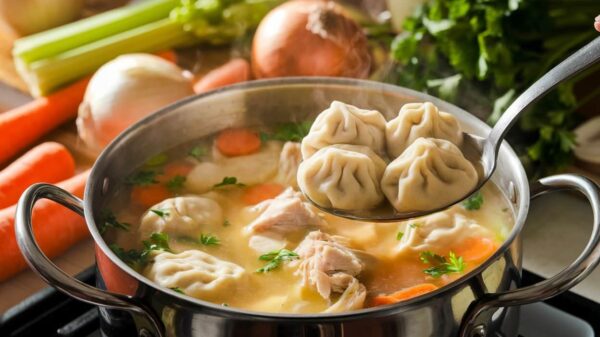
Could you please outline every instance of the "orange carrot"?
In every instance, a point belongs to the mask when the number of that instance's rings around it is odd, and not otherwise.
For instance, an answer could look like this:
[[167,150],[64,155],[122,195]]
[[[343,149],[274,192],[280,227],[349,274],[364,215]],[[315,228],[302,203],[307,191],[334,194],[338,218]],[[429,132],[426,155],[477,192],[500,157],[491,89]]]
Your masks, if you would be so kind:
[[382,295],[376,296],[373,300],[373,304],[376,306],[390,304],[410,299],[427,293],[438,289],[438,287],[430,283],[423,283],[407,288],[401,290],[396,292],[389,295]]
[[194,91],[197,93],[202,93],[225,86],[250,80],[250,65],[245,59],[237,58],[231,60],[223,65],[211,71],[202,77],[199,81],[194,84]]
[[261,145],[261,141],[257,133],[245,128],[235,128],[231,129],[227,129],[220,132],[216,139],[216,147],[221,153],[227,156],[238,156],[251,154],[259,151]]
[[161,184],[155,184],[147,186],[133,186],[130,197],[133,202],[141,206],[148,207],[152,206],[168,198],[172,197],[172,194],[165,185]]
[[274,198],[278,195],[284,190],[284,186],[276,183],[262,183],[264,184],[255,185],[250,187],[245,190],[241,200],[248,205],[253,205],[257,204],[262,201]]
[[43,182],[54,183],[64,180],[74,175],[75,171],[75,162],[69,151],[61,144],[54,142],[47,142],[39,145],[32,149],[0,172],[0,209],[11,206],[17,202],[20,196],[26,188],[35,183]]
[[193,168],[191,165],[183,163],[171,163],[166,165],[164,169],[164,173],[158,176],[157,177],[157,181],[161,183],[166,183],[170,180],[177,176],[181,176],[186,177]]
[[491,239],[483,237],[471,237],[466,239],[459,245],[452,250],[456,255],[462,257],[465,261],[470,262],[480,262],[486,259],[490,256],[495,252],[497,248],[497,244]]
[[155,55],[160,57],[170,62],[175,63],[177,62],[177,56],[175,52],[171,50],[164,50],[166,51],[157,52]]
[[0,163],[4,162],[12,157],[34,142],[43,135],[63,123],[75,117],[77,114],[78,107],[82,100],[90,77],[86,77],[45,97],[38,98],[31,102],[6,112],[0,114]]
[[[32,220],[35,237],[37,242],[45,254],[50,257],[54,257],[60,254],[77,242],[87,237],[89,233],[83,218],[65,207],[49,200],[41,200],[34,206]],[[16,205],[0,210],[0,238],[2,238],[0,246],[0,281],[5,280],[25,268],[26,264],[16,242],[14,224]],[[57,184],[58,186],[77,196],[82,197],[89,170]]]

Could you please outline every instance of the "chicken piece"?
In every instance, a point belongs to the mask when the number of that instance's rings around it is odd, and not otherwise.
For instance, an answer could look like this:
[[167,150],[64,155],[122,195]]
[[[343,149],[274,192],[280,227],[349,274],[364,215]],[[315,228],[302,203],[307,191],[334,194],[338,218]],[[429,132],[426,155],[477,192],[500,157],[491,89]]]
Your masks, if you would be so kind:
[[331,305],[328,309],[323,312],[327,313],[334,313],[345,312],[349,311],[356,310],[363,308],[366,295],[366,289],[355,277],[350,277],[350,283],[346,287],[342,294],[336,302],[335,304]]
[[299,165],[302,160],[301,148],[301,144],[297,142],[286,142],[283,146],[280,156],[279,161],[279,167],[277,180],[281,183],[293,187],[294,189],[298,189],[297,177],[297,173]]
[[356,275],[358,275],[364,268],[364,264],[348,247],[344,245],[335,237],[319,231],[314,231],[309,233],[296,249],[295,252],[299,255],[300,260],[297,272],[302,278],[303,285],[314,287],[323,298],[328,299],[332,292],[340,293],[347,289]]
[[313,211],[312,207],[301,199],[301,193],[295,192],[290,188],[288,189],[275,198],[270,200],[265,201],[256,206],[257,210],[262,212],[259,216],[246,227],[246,231],[253,234],[262,233],[277,234],[282,235],[302,229],[318,227],[322,226],[325,222]]

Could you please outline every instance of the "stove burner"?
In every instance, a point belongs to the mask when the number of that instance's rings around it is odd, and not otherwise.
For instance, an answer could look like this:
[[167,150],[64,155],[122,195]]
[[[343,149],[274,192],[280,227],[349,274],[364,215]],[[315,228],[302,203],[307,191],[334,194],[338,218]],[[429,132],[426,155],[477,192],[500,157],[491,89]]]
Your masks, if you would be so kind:
[[[95,306],[72,299],[52,288],[46,288],[28,298],[24,301],[6,312],[0,319],[0,336],[9,337],[28,337],[32,336],[65,337],[101,337],[99,326],[99,312]],[[600,304],[587,299],[571,292],[567,292],[543,303],[536,303],[522,307],[521,314],[520,337],[600,337]],[[81,281],[91,285],[95,285],[95,267],[91,267],[76,276]],[[524,270],[523,275],[523,284],[527,285],[540,282],[543,278]]]

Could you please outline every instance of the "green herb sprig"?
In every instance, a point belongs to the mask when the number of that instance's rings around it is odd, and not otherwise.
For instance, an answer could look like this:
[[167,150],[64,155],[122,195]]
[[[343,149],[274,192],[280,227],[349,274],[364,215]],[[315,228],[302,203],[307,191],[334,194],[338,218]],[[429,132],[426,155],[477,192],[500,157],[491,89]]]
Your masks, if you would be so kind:
[[100,234],[104,234],[108,228],[112,228],[127,231],[130,229],[131,225],[128,223],[118,221],[115,215],[108,209],[103,211],[102,220],[99,224],[98,227]]
[[308,133],[312,124],[309,120],[304,122],[296,123],[283,123],[277,126],[272,133],[262,132],[260,133],[260,137],[263,142],[265,142],[269,140],[288,141],[300,142]]
[[208,234],[201,234],[199,240],[200,243],[206,246],[209,246],[220,245],[220,241],[216,236]]
[[462,202],[462,206],[467,210],[473,211],[474,210],[479,210],[483,204],[484,203],[484,199],[482,193],[479,190],[467,199]]
[[223,187],[228,186],[245,187],[246,185],[238,181],[236,177],[227,177],[227,176],[223,178],[222,182],[221,182],[217,184],[213,185],[213,188],[219,188]]
[[283,262],[287,261],[291,261],[299,258],[298,254],[292,251],[285,249],[279,249],[281,250],[274,251],[264,254],[259,257],[259,261],[260,260],[269,262],[263,266],[255,271],[259,273],[264,273],[269,272],[279,267]]
[[125,179],[125,183],[129,185],[146,186],[152,185],[158,183],[157,179],[156,181],[157,172],[148,170],[141,170],[131,175]]
[[432,266],[428,268],[423,270],[424,273],[431,276],[435,278],[439,278],[443,275],[451,273],[459,273],[465,270],[466,265],[462,257],[456,256],[454,252],[449,252],[448,258],[428,251],[424,251],[426,252],[421,252],[419,257],[422,262],[426,264],[431,264]]
[[168,181],[167,181],[166,185],[169,190],[173,192],[175,192],[179,191],[184,188],[186,180],[186,176],[176,175],[175,176]]

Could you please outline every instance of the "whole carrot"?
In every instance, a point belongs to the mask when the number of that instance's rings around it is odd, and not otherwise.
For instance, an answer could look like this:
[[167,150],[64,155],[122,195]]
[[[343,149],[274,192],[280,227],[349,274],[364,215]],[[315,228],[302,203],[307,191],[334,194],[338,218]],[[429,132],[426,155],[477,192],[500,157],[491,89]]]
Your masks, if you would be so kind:
[[61,144],[54,142],[45,142],[35,147],[26,153],[0,172],[0,209],[2,209],[15,204],[24,190],[32,184],[41,182],[54,183],[61,181],[73,176],[75,172],[75,162],[69,151]]
[[[41,200],[34,206],[32,220],[35,237],[37,242],[45,254],[50,257],[55,257],[76,243],[89,235],[84,219],[72,211],[50,200]],[[0,282],[9,278],[26,267],[26,263],[23,258],[16,241],[14,224],[16,205],[0,210]],[[62,188],[79,197],[83,195],[85,183],[90,171],[86,171],[58,184]]]
[[78,107],[82,100],[90,77],[78,81],[45,97],[41,97],[21,106],[0,114],[0,163],[4,162],[12,157],[34,142],[39,138],[61,124],[75,117],[77,114]]
[[229,85],[250,80],[250,65],[246,60],[239,58],[230,61],[206,74],[198,81],[194,85],[194,91],[197,93],[202,93],[228,85]]

